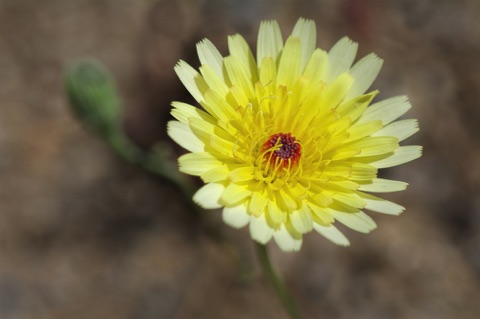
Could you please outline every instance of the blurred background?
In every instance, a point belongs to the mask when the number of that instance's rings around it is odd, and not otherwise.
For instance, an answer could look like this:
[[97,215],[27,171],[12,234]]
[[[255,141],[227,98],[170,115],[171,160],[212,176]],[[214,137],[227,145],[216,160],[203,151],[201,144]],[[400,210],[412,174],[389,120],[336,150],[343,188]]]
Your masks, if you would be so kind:
[[[173,65],[181,58],[198,67],[194,43],[208,36],[225,55],[227,35],[239,32],[254,46],[259,23],[262,19],[277,19],[286,36],[300,16],[316,20],[318,31],[318,46],[327,49],[344,34],[360,43],[359,57],[374,51],[386,61],[374,87],[380,89],[379,99],[407,93],[414,106],[406,118],[419,118],[421,131],[404,143],[424,145],[424,157],[409,164],[383,171],[381,176],[410,182],[408,191],[383,196],[406,207],[406,212],[397,218],[371,213],[380,227],[368,235],[345,231],[353,244],[348,248],[338,247],[316,234],[306,235],[301,253],[281,253],[275,245],[269,246],[274,261],[307,318],[480,318],[480,2],[476,0],[354,0],[243,1],[79,0],[0,0],[0,318],[118,318],[139,319],[162,318],[287,318],[258,265],[248,231],[232,229],[222,223],[219,212],[209,212],[201,219],[169,183],[123,161],[73,115],[66,97],[64,79],[66,67],[80,57],[95,56],[109,68],[117,80],[125,108],[123,128],[136,143],[146,149],[157,140],[169,141],[165,131],[172,100],[192,101],[173,72]],[[175,147],[176,156],[183,152]]]

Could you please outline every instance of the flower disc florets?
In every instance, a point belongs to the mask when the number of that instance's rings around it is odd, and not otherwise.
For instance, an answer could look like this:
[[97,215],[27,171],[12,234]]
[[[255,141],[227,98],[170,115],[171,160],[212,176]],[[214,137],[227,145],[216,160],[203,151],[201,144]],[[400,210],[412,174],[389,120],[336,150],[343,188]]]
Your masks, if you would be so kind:
[[288,172],[297,166],[301,156],[301,145],[291,133],[278,133],[269,137],[263,145],[261,149],[260,160],[264,162],[265,172],[271,171],[272,175],[280,174],[286,171]]
[[190,152],[179,158],[180,171],[200,177],[206,184],[194,195],[194,201],[206,209],[223,208],[223,220],[233,227],[239,228],[248,225],[252,239],[265,244],[273,238],[284,251],[300,250],[303,234],[314,230],[341,246],[350,242],[334,225],[337,221],[359,232],[368,232],[377,227],[375,223],[362,209],[393,215],[403,212],[403,207],[369,194],[405,190],[407,183],[377,178],[378,169],[400,165],[421,156],[421,146],[399,146],[400,142],[418,131],[418,123],[415,119],[395,121],[411,107],[406,97],[396,97],[370,104],[378,91],[366,92],[376,77],[383,62],[374,54],[367,55],[352,66],[358,45],[347,38],[340,39],[328,53],[316,47],[316,29],[314,21],[299,19],[284,45],[278,24],[274,21],[261,22],[255,59],[245,40],[239,35],[230,36],[228,40],[230,55],[223,57],[211,42],[205,39],[196,45],[201,64],[198,72],[181,60],[175,68],[180,80],[205,111],[186,103],[173,102],[172,114],[177,120],[169,123],[168,132],[172,139]]

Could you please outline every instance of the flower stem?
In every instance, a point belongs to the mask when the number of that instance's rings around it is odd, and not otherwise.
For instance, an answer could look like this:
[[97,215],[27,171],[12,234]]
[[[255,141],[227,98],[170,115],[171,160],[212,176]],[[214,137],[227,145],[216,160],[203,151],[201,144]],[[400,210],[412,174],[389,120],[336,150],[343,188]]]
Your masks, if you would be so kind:
[[[101,137],[123,159],[167,180],[177,187],[189,202],[194,192],[194,186],[188,183],[184,176],[178,172],[176,165],[170,158],[170,148],[168,144],[159,142],[147,151],[140,148],[123,132],[121,123],[122,111],[121,97],[117,90],[115,80],[106,67],[98,61],[93,59],[85,59],[72,64],[67,71],[65,79],[67,94],[74,112],[87,126]],[[192,203],[192,207],[198,207]]]
[[276,272],[273,268],[265,245],[257,243],[255,243],[256,247],[257,254],[264,272],[271,285],[272,285],[280,301],[289,315],[293,319],[303,319],[293,299],[284,283]]

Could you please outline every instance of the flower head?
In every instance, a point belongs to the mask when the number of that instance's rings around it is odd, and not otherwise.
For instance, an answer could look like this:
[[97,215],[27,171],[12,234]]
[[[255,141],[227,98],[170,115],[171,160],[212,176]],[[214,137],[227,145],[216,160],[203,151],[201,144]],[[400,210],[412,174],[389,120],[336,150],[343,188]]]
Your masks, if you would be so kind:
[[373,54],[367,55],[352,66],[358,45],[347,38],[340,39],[328,52],[316,48],[316,27],[314,21],[299,19],[284,45],[278,24],[274,21],[263,21],[260,26],[255,59],[243,37],[236,35],[228,37],[229,56],[223,57],[207,38],[196,45],[201,65],[198,72],[182,60],[176,65],[175,70],[183,84],[204,110],[181,102],[173,102],[172,115],[178,120],[168,123],[168,135],[189,152],[179,158],[180,171],[198,176],[206,183],[194,196],[194,201],[206,209],[223,208],[223,220],[232,227],[239,228],[249,225],[251,237],[261,243],[268,243],[273,237],[283,251],[300,250],[303,234],[315,230],[338,245],[348,245],[349,241],[334,225],[339,222],[357,231],[367,233],[375,228],[376,224],[362,209],[396,216],[405,209],[401,206],[369,194],[404,190],[408,183],[377,178],[377,169],[395,166],[412,160],[421,156],[421,146],[399,146],[399,142],[418,131],[418,123],[415,119],[394,121],[412,107],[405,96],[395,97],[369,105],[378,91],[366,92],[376,77],[383,61]]

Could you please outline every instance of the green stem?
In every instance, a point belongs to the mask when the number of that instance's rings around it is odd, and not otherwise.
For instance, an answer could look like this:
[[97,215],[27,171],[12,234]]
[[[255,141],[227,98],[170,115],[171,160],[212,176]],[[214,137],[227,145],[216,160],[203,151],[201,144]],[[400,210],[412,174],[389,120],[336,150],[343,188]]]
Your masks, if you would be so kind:
[[286,286],[279,276],[273,268],[265,245],[255,243],[257,252],[262,268],[270,283],[273,287],[278,297],[285,309],[288,313],[292,319],[301,319],[303,318],[295,304],[295,303]]
[[[168,146],[166,143],[158,143],[158,151],[154,145],[149,151],[144,151],[137,147],[120,129],[112,131],[114,133],[104,137],[107,142],[112,149],[125,160],[142,168],[147,171],[158,175],[172,183],[178,190],[180,190],[183,196],[190,201],[194,193],[194,187],[179,173],[175,162],[171,161],[168,155]],[[167,149],[167,151],[162,152],[161,149]]]
[[126,161],[139,166],[148,171],[156,174],[171,182],[176,186],[189,201],[194,192],[194,188],[178,171],[175,164],[170,160],[169,147],[166,143],[158,143],[157,147],[146,151],[141,149],[124,134],[121,125],[121,116],[122,110],[120,97],[114,79],[103,64],[93,59],[84,59],[70,66],[66,74],[66,84],[67,94],[73,109],[79,118],[108,143],[111,148]]

